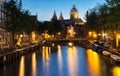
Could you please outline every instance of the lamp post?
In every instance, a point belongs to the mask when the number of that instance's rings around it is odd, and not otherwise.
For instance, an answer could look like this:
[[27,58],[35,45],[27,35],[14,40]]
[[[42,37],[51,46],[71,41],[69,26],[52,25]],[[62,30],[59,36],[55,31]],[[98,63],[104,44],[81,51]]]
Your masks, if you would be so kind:
[[119,43],[119,38],[118,40],[119,35],[118,37],[118,31],[116,34],[116,49],[118,47]]
[[117,26],[116,35],[116,48],[118,48],[119,44],[119,32],[120,26]]
[[90,39],[94,38],[93,37],[93,31],[89,31],[88,34]]

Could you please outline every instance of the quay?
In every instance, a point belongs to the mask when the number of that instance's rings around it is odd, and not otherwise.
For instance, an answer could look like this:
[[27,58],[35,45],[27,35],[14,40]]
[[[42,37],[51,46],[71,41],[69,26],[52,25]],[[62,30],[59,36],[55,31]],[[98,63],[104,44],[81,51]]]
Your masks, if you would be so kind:
[[18,49],[12,49],[12,51],[8,51],[6,52],[0,53],[0,64],[9,64],[14,61],[15,61],[20,58],[23,54],[26,54],[30,52],[35,51],[35,50],[40,48],[41,44],[34,44],[32,45],[26,46],[22,48]]
[[50,39],[44,40],[37,44],[34,44],[20,48],[21,49],[14,49],[8,50],[4,52],[5,51],[2,52],[1,50],[0,55],[0,64],[8,64],[15,61],[20,58],[23,54],[26,54],[34,51],[38,49],[42,46],[45,45],[52,46],[51,42],[57,42],[55,41],[59,42],[63,42],[76,41],[86,41],[86,39],[81,38],[77,39],[79,38],[76,38],[72,39]]

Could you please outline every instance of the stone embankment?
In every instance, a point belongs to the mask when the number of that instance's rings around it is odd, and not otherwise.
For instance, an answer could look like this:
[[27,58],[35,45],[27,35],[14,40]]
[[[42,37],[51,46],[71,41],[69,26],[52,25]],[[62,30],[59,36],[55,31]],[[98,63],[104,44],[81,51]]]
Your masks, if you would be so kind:
[[20,58],[23,54],[26,54],[36,50],[40,48],[42,46],[39,44],[33,44],[31,45],[22,47],[22,48],[13,49],[7,50],[3,50],[5,51],[1,50],[0,53],[0,64],[8,64],[15,61]]

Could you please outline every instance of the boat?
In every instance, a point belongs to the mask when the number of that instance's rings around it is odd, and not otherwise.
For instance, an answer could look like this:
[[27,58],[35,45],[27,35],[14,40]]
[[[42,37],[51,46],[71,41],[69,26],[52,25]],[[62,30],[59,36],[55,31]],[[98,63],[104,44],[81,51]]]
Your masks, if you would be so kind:
[[112,55],[112,53],[107,51],[102,51],[102,54],[106,56],[108,56]]
[[100,45],[96,44],[92,44],[92,47],[93,51],[98,52],[102,52],[102,47],[101,49]]
[[120,56],[113,54],[110,56],[115,63],[120,65]]
[[93,50],[93,51],[98,52],[102,52],[102,50],[103,50],[99,44],[99,42],[98,41],[92,42],[94,41],[89,41],[90,44]]

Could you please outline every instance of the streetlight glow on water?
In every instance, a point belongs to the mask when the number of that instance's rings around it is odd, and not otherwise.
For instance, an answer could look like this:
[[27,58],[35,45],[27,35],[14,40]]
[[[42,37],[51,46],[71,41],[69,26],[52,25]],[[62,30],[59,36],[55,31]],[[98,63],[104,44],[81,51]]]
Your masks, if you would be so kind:
[[36,61],[37,63],[36,58],[36,53],[33,53],[32,56],[32,76],[37,76],[37,67],[36,69],[37,65]]
[[90,73],[90,76],[101,76],[101,75],[100,71],[101,73],[100,69],[101,71],[100,67],[100,63],[99,59],[100,61],[98,54],[90,49],[88,49],[87,52],[87,57],[88,65]]
[[62,43],[64,44],[54,44],[57,46],[44,46],[39,50],[35,52],[29,53],[31,54],[24,55],[16,62],[6,67],[8,69],[4,69],[0,68],[0,76],[7,76],[11,75],[16,76],[119,76],[120,74],[119,72],[120,70],[119,66],[116,66],[112,65],[112,60],[108,59],[106,61],[106,57],[102,56],[98,53],[95,52],[91,49],[86,49],[82,47],[78,46],[76,46],[75,42],[74,45],[71,43],[69,43],[73,45],[71,46],[69,46],[67,42],[66,44]]
[[22,56],[20,61],[20,65],[19,69],[20,67],[19,72],[19,76],[25,76],[25,63],[24,59],[25,61],[24,56]]

